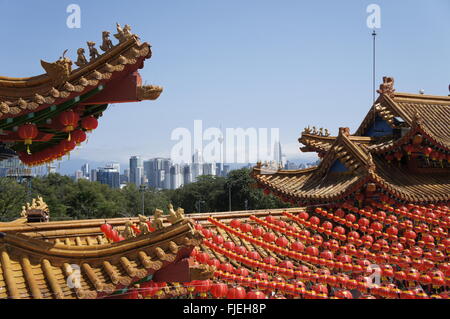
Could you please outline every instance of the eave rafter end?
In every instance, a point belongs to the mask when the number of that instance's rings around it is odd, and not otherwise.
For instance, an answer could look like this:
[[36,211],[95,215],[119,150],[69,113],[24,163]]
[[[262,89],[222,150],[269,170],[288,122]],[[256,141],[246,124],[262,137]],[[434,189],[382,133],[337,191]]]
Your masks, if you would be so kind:
[[148,100],[155,100],[159,97],[163,90],[163,88],[159,86],[151,85],[146,85],[142,86],[138,86],[137,89],[137,98],[139,101]]

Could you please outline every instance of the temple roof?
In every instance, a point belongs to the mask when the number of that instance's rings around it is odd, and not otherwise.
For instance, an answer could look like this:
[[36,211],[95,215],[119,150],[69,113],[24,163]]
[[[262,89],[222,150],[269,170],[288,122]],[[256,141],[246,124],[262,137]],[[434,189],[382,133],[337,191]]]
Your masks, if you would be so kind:
[[441,172],[430,172],[424,173],[412,172],[405,167],[393,164],[389,164],[386,160],[380,157],[374,157],[375,167],[375,171],[371,175],[371,179],[379,184],[393,194],[398,198],[402,198],[409,202],[444,202],[450,200],[450,179],[448,175]]
[[[348,194],[358,192],[357,188],[370,181],[376,183],[383,191],[400,200],[414,202],[434,202],[450,200],[450,181],[448,177],[448,165],[444,163],[450,158],[450,97],[418,94],[396,93],[393,87],[394,79],[385,77],[378,91],[380,95],[355,133],[351,134],[349,128],[340,128],[338,136],[330,136],[327,129],[305,128],[298,141],[304,145],[300,149],[305,152],[316,151],[322,160],[317,167],[305,170],[280,170],[259,164],[252,173],[259,186],[287,199],[302,201],[319,201],[341,199]],[[385,121],[388,126],[381,129],[379,136],[365,136],[374,125],[377,117]],[[416,159],[420,155],[423,162],[429,163],[430,152],[425,156],[425,147],[428,152],[436,151],[434,168],[428,169]],[[401,157],[393,162],[385,158],[394,158],[394,153]],[[407,164],[412,153],[413,153],[413,165]],[[408,161],[400,165],[401,159],[407,157]],[[424,147],[421,141],[426,141]]]
[[[35,77],[23,78],[0,77],[0,118],[15,117],[31,112],[39,111],[54,104],[59,104],[87,92],[93,88],[107,83],[124,75],[132,72],[142,67],[144,60],[151,57],[151,46],[147,43],[141,43],[135,35],[110,48],[106,52],[91,60],[77,69],[72,69],[72,62],[68,57],[63,57],[52,63],[40,61],[46,73]],[[157,86],[153,87],[155,94],[144,98],[156,99],[163,89]]]
[[[101,234],[100,227],[106,220],[85,220],[65,222],[27,223],[22,219],[9,223],[0,223],[0,288],[0,298],[55,298],[59,299],[88,298],[102,298],[142,280],[150,280],[154,273],[179,259],[189,255],[193,247],[198,244],[198,234],[193,232],[192,223],[189,219],[153,232],[149,234],[114,243]],[[76,273],[80,273],[79,286],[70,286],[70,277]],[[107,220],[114,226],[123,226],[128,219]]]
[[450,127],[449,123],[450,113],[450,96],[434,96],[418,94],[400,93],[393,93],[391,94],[381,94],[368,113],[354,135],[363,135],[368,126],[373,122],[375,116],[380,116],[394,127],[394,118],[399,117],[406,123],[408,127],[412,127],[418,118],[422,119],[421,127],[434,139],[445,147],[450,149]]

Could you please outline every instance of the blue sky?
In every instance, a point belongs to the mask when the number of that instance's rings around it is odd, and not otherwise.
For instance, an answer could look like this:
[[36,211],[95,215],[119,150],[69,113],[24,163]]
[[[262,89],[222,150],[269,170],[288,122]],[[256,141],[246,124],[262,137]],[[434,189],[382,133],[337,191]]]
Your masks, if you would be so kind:
[[[396,91],[416,93],[421,88],[428,94],[447,95],[450,71],[450,0],[346,1],[287,1],[239,0],[217,1],[210,0],[122,1],[41,1],[0,0],[1,45],[0,56],[0,75],[18,77],[42,74],[39,59],[54,61],[67,49],[69,58],[76,59],[75,51],[89,40],[101,42],[101,30],[115,31],[115,22],[131,24],[133,32],[152,44],[153,56],[140,72],[145,82],[164,86],[164,92],[157,101],[113,105],[106,111],[97,130],[90,137],[88,143],[74,153],[71,157],[102,161],[117,161],[125,163],[130,155],[141,154],[146,158],[168,155],[175,142],[169,139],[173,128],[184,127],[193,130],[193,120],[202,119],[204,127],[280,128],[281,141],[288,157],[300,156],[297,139],[305,126],[314,125],[328,128],[334,136],[339,126],[348,126],[354,131],[370,107],[372,98],[371,52],[372,46],[371,32],[366,25],[366,7],[373,2],[381,7],[381,27],[378,31],[377,84],[383,75],[394,76]],[[68,29],[66,8],[71,2],[81,6],[81,29]]]

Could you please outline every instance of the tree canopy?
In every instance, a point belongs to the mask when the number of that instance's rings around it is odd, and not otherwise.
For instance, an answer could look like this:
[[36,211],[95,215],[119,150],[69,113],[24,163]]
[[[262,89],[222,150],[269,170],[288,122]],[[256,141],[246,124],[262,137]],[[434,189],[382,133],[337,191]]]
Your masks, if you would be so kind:
[[51,220],[59,220],[126,217],[141,214],[144,207],[144,215],[152,215],[155,208],[159,208],[167,212],[169,203],[172,203],[175,207],[183,207],[186,213],[229,211],[229,195],[231,195],[231,210],[283,208],[290,206],[271,195],[267,196],[263,194],[262,190],[252,187],[254,182],[250,175],[249,169],[244,168],[237,170],[231,171],[227,177],[209,176],[200,176],[196,182],[181,187],[175,190],[158,190],[149,188],[142,192],[134,184],[130,184],[121,189],[113,189],[106,185],[85,180],[75,181],[69,177],[56,174],[33,178],[30,186],[24,183],[19,183],[12,179],[6,178],[0,178],[0,221],[10,221],[19,218],[22,206],[41,195],[49,207]]

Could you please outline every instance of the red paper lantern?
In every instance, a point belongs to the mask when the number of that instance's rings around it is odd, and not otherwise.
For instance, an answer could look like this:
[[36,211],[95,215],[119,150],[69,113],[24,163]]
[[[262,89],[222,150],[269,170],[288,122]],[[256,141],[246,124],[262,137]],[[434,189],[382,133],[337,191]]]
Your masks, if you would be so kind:
[[21,125],[18,129],[18,134],[20,138],[24,140],[24,143],[27,147],[27,153],[30,154],[29,145],[33,144],[32,143],[32,140],[36,138],[39,132],[36,125],[33,123],[28,123]]
[[286,247],[289,243],[289,241],[283,236],[277,238],[275,243],[279,246],[282,247]]
[[254,251],[250,251],[249,253],[248,251],[247,257],[255,260],[260,260],[261,258],[261,257],[258,252]]
[[205,264],[203,263],[207,263],[207,262],[210,258],[208,254],[204,252],[202,252],[197,254],[196,258],[199,262]]
[[71,133],[71,137],[76,144],[79,145],[86,140],[86,134],[83,130],[79,129],[76,130],[75,130]]
[[230,226],[234,228],[239,228],[241,224],[240,220],[236,219],[234,219],[230,222]]
[[266,299],[266,295],[260,291],[256,290],[252,290],[254,291],[251,291],[247,294],[246,299]]
[[263,236],[264,241],[268,243],[271,243],[275,241],[275,239],[276,239],[274,234],[270,232],[266,232]]
[[246,233],[251,232],[252,228],[253,228],[250,224],[244,223],[242,223],[239,227],[242,232]]
[[262,236],[264,232],[263,228],[259,227],[255,228],[253,228],[251,232],[253,233],[251,234],[255,237],[259,237]]
[[298,216],[300,219],[307,220],[309,218],[309,214],[307,212],[303,211],[301,212],[300,212]]
[[191,283],[193,283],[195,287],[195,291],[199,293],[204,293],[208,292],[211,288],[211,282],[208,278],[207,280],[195,280]]
[[299,252],[303,252],[305,248],[304,244],[298,241],[297,241],[293,243],[292,243],[290,247],[293,251]]
[[270,256],[268,256],[264,258],[263,261],[265,263],[271,265],[276,265],[277,262],[275,258]]
[[409,157],[414,150],[414,147],[410,144],[408,144],[404,146],[403,148],[407,153]]
[[96,118],[92,116],[90,116],[83,118],[81,121],[81,126],[89,132],[97,128],[98,126],[98,121]]
[[[66,132],[70,132],[72,131],[78,126],[79,116],[78,114],[71,110],[61,112],[58,118],[59,122],[64,126],[64,131]],[[69,135],[69,141],[70,139],[70,133]]]
[[222,283],[214,283],[211,288],[211,293],[214,297],[218,298],[222,298],[226,296],[227,296],[228,291],[228,287],[226,284]]
[[238,287],[233,287],[228,289],[227,295],[227,299],[245,299],[246,297],[246,292],[244,288],[240,286],[236,286]]
[[312,225],[318,225],[320,223],[320,219],[318,217],[314,216],[312,216],[309,220]]
[[101,231],[104,233],[107,238],[109,238],[111,234],[112,228],[113,227],[109,224],[105,223],[100,226]]
[[428,158],[433,151],[433,149],[429,147],[424,147],[422,150],[422,151],[427,158]]
[[319,251],[318,248],[317,248],[313,246],[310,246],[306,248],[306,252],[308,255],[317,257],[319,255]]
[[226,241],[223,245],[226,249],[230,250],[234,250],[235,246],[235,244],[231,241]]
[[224,263],[226,264],[221,264],[219,267],[219,269],[225,272],[227,272],[232,273],[234,269],[232,265],[229,263]]
[[212,232],[208,229],[204,229],[203,228],[202,233],[205,238],[209,238],[212,237]]
[[398,151],[394,153],[394,157],[398,160],[396,161],[400,161],[403,156],[403,153],[399,151]]
[[388,154],[384,156],[386,157],[384,158],[389,162],[387,163],[391,163],[394,159],[394,156],[392,154]]

